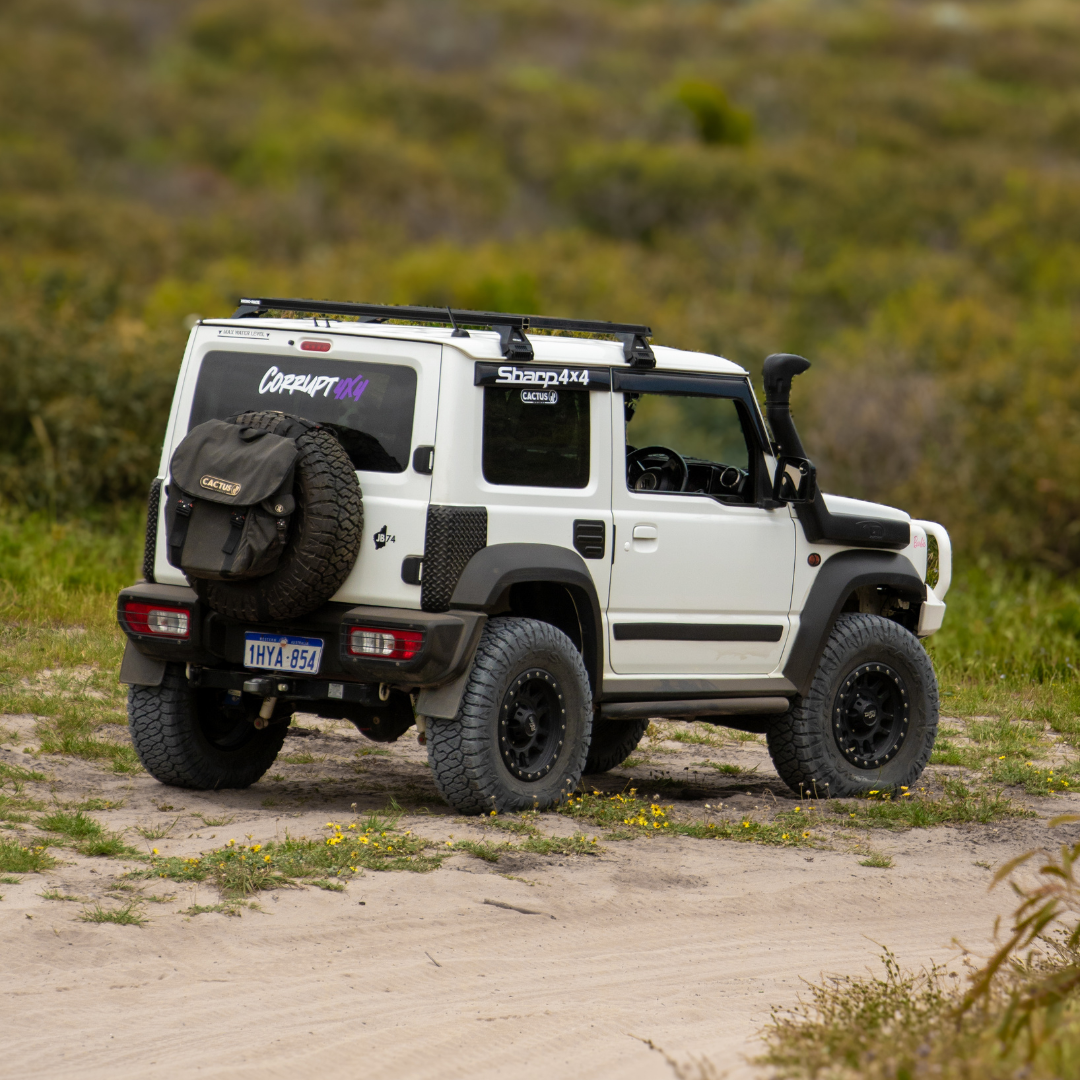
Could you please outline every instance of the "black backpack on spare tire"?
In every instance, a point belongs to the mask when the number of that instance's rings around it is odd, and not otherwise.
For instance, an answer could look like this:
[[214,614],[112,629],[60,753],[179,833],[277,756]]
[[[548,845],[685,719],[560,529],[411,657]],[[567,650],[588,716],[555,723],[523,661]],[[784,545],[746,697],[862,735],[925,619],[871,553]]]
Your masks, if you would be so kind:
[[297,618],[316,609],[340,588],[354,565],[359,548],[363,522],[362,496],[352,463],[332,433],[314,423],[278,412],[247,412],[223,421],[211,420],[191,430],[173,454],[166,514],[168,561],[183,571],[204,602],[227,617],[259,622]]

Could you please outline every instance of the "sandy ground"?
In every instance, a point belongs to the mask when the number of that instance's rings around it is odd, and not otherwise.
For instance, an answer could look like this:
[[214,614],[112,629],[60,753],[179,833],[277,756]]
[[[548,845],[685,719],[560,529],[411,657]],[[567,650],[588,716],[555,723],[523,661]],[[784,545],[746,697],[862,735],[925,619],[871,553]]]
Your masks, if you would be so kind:
[[[684,1065],[704,1058],[732,1078],[757,1075],[747,1063],[772,1006],[790,1005],[806,978],[874,970],[883,945],[907,965],[960,960],[952,940],[985,951],[995,915],[1012,907],[1007,890],[988,891],[990,866],[1045,840],[1045,820],[1026,819],[998,825],[873,834],[872,844],[896,860],[891,870],[862,867],[853,841],[811,850],[665,837],[608,843],[597,857],[505,856],[495,865],[458,854],[430,874],[368,872],[340,894],[309,888],[261,894],[261,911],[186,916],[182,909],[218,900],[213,888],[153,881],[145,891],[174,899],[145,907],[152,922],[144,927],[80,923],[81,904],[46,900],[39,894],[51,888],[107,905],[125,864],[58,851],[63,865],[0,888],[0,1031],[4,1032],[0,1076],[386,1078],[672,1077],[676,1071],[645,1039]],[[408,812],[406,827],[437,840],[481,836],[478,825],[450,815],[436,795],[412,732],[383,755],[347,725],[305,717],[270,776],[247,792],[194,793],[165,788],[146,776],[116,776],[82,760],[24,755],[33,742],[31,718],[0,717],[9,735],[0,759],[48,772],[35,795],[68,803],[93,796],[124,804],[93,815],[134,844],[186,856],[235,839],[325,834],[325,823],[396,798]],[[739,814],[775,801],[796,805],[772,771],[763,745],[730,741],[721,748],[656,744],[651,765],[607,774],[598,786],[612,792],[634,782],[684,813],[719,805]],[[727,777],[701,763],[708,759],[757,768],[751,776]],[[133,829],[175,821],[168,838],[145,842]],[[1044,818],[1080,801],[1072,796],[1037,806]],[[570,834],[574,823],[545,814],[545,832]],[[226,826],[207,826],[199,816],[233,819]]]

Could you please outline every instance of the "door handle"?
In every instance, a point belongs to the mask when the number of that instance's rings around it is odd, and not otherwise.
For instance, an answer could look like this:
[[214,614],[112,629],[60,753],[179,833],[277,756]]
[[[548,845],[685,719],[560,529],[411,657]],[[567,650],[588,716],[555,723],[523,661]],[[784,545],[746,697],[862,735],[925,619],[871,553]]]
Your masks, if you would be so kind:
[[658,536],[658,531],[656,526],[640,524],[634,526],[632,535],[634,540],[656,540]]

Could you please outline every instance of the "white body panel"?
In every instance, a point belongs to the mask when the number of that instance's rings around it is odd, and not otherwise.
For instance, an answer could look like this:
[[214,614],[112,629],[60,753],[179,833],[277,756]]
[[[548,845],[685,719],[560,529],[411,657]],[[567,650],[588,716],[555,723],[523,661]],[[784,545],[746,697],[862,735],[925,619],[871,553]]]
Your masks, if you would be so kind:
[[[573,549],[573,522],[578,519],[603,520],[607,526],[606,558],[583,560],[592,576],[601,608],[606,604],[610,566],[610,432],[609,394],[601,391],[571,391],[588,394],[590,401],[590,474],[587,486],[580,489],[494,485],[484,479],[482,465],[483,388],[473,385],[474,360],[447,347],[443,368],[454,376],[445,378],[439,404],[439,439],[430,498],[435,505],[487,506],[488,512],[488,544],[517,543],[542,543]],[[611,343],[571,340],[574,347],[560,350],[560,364],[611,364],[611,352],[619,348]],[[497,336],[488,359],[500,360]],[[595,347],[608,346],[603,352]]]
[[[723,504],[709,497],[634,491],[627,489],[623,424],[623,394],[610,394],[614,443],[612,447],[612,504],[616,538],[609,604],[608,648],[612,670],[618,674],[767,674],[777,667],[788,638],[795,528],[789,511]],[[619,623],[761,624],[783,628],[778,641],[617,640],[613,628]]]
[[[167,478],[168,463],[176,446],[186,434],[202,359],[211,351],[230,351],[274,357],[285,371],[302,372],[305,364],[325,359],[404,365],[416,370],[417,382],[409,465],[400,473],[358,471],[364,504],[364,524],[360,552],[352,572],[332,600],[409,608],[420,607],[420,587],[403,582],[400,567],[405,556],[423,554],[431,478],[411,468],[411,449],[421,445],[435,445],[442,347],[438,342],[420,342],[384,336],[371,336],[293,325],[280,329],[262,321],[254,328],[205,324],[192,332],[171,414],[159,474]],[[160,508],[155,572],[158,582],[185,585],[185,576],[168,564],[165,551],[164,497]],[[303,395],[267,395],[265,407],[303,414]],[[301,352],[297,346],[304,337],[330,341],[331,351],[313,355]],[[376,547],[375,534],[391,537]]]
[[[487,483],[482,468],[483,390],[472,382],[475,361],[503,361],[497,333],[471,330],[468,338],[453,338],[447,328],[333,322],[324,328],[304,319],[217,320],[201,324],[190,335],[169,419],[159,475],[165,478],[173,450],[186,433],[202,358],[211,349],[263,354],[288,360],[288,371],[303,371],[302,336],[330,340],[329,359],[404,364],[417,371],[417,390],[409,464],[403,473],[360,472],[365,518],[361,552],[354,569],[333,600],[419,609],[421,588],[401,580],[402,559],[424,554],[427,505],[485,506],[488,511],[488,544],[541,542],[573,550],[574,520],[603,520],[607,528],[605,558],[585,559],[605,621],[604,689],[615,691],[647,676],[673,694],[756,677],[759,684],[784,683],[782,668],[799,627],[799,616],[821,567],[809,566],[808,555],[818,553],[822,564],[849,547],[809,544],[792,511],[725,504],[711,498],[626,490],[622,393],[586,390],[590,403],[590,476],[584,489],[516,487]],[[779,625],[782,633],[777,642],[616,640],[611,626],[618,622]],[[928,535],[938,539],[940,577],[920,611],[919,633],[922,637],[940,627],[951,576],[951,548],[947,532],[934,522],[912,521],[912,543],[901,552],[925,581]],[[592,339],[531,335],[536,363],[621,368],[626,364],[620,343]],[[655,346],[657,369],[744,376],[745,370],[719,357]],[[909,520],[903,510],[829,494],[825,500],[832,512]],[[161,583],[185,585],[185,577],[166,563],[163,496],[158,521],[155,576]],[[411,468],[411,449],[435,445],[434,472],[430,477]],[[277,398],[266,406],[289,410],[287,401]],[[768,472],[776,463],[766,454]]]

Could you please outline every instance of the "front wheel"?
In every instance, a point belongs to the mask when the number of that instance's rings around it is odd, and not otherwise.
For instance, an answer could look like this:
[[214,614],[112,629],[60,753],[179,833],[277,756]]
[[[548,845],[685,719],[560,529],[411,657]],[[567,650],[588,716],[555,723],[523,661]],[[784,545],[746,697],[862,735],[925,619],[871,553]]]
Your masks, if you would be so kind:
[[826,645],[808,695],[796,699],[790,712],[771,727],[767,735],[770,754],[780,777],[801,796],[848,797],[874,790],[896,793],[915,784],[929,760],[935,740],[939,713],[938,687],[931,662],[917,638],[902,626],[878,615],[846,614],[839,616]]
[[509,617],[491,619],[484,629],[457,716],[452,719],[428,718],[427,743],[432,774],[441,794],[454,809],[469,814],[549,808],[570,796],[581,777],[591,734],[592,702],[590,684],[580,655],[566,634],[549,624],[527,618]]
[[132,742],[143,766],[158,781],[174,786],[198,790],[248,787],[260,779],[273,763],[284,742],[290,717],[281,704],[266,729],[255,729],[254,722],[262,700],[247,694],[237,696],[221,690],[193,688],[185,676],[184,665],[169,663],[160,687],[130,685],[128,697],[128,721]]

